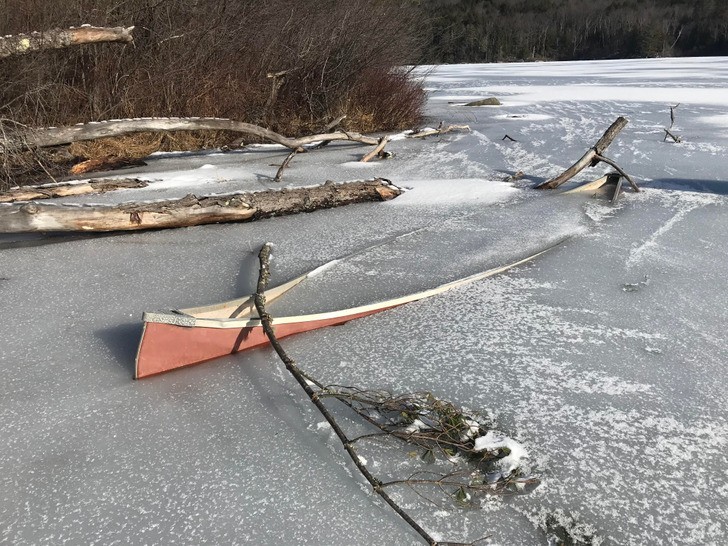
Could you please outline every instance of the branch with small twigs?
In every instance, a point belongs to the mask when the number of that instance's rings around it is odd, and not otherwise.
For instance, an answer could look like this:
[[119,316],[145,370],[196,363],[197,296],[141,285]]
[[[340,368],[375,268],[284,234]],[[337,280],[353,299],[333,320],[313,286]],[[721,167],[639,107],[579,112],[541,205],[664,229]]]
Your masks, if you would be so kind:
[[272,320],[265,307],[266,302],[265,293],[270,277],[270,271],[269,267],[271,250],[270,244],[264,244],[259,253],[260,269],[254,301],[263,329],[271,344],[288,371],[298,383],[312,402],[329,424],[354,464],[378,495],[413,529],[425,540],[433,546],[439,544],[436,540],[404,511],[381,487],[381,482],[374,477],[362,462],[351,442],[346,434],[315,392],[295,362],[286,352],[278,340],[272,326]]
[[[352,387],[326,386],[302,371],[282,347],[275,334],[271,317],[265,307],[265,292],[270,276],[270,244],[264,244],[259,253],[260,269],[254,301],[265,333],[282,362],[329,424],[354,464],[376,493],[414,530],[430,545],[466,546],[462,543],[437,541],[421,526],[386,492],[386,488],[405,485],[413,489],[417,486],[436,487],[459,505],[468,505],[473,494],[491,494],[516,493],[538,484],[536,479],[522,475],[520,469],[498,470],[498,463],[510,454],[510,449],[503,447],[478,448],[478,438],[485,435],[490,425],[489,421],[475,414],[463,412],[450,403],[436,398],[430,393],[418,393],[395,396],[385,391],[369,391]],[[446,461],[458,467],[455,471],[443,473],[419,470],[406,479],[382,482],[370,472],[362,458],[358,455],[355,444],[368,440],[382,439],[388,436],[425,449],[421,459],[428,464],[436,462],[436,452],[443,455]],[[365,421],[378,428],[380,432],[365,434],[350,438],[324,403],[325,398],[334,398],[352,410]],[[483,539],[468,544],[473,545]]]

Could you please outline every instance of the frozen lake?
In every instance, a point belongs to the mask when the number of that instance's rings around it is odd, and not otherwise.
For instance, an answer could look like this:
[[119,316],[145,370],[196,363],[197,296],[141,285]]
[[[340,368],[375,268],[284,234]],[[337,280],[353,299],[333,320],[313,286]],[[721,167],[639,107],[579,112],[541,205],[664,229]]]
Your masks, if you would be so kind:
[[[422,526],[444,540],[509,545],[548,544],[547,519],[603,544],[725,544],[728,540],[728,245],[728,58],[439,66],[426,71],[429,123],[468,123],[473,131],[424,140],[396,140],[388,147],[397,154],[391,161],[359,164],[363,148],[340,144],[294,158],[283,184],[300,185],[382,176],[410,190],[397,200],[243,224],[83,238],[0,236],[0,300],[6,319],[0,335],[0,544],[421,544],[419,538],[370,490],[271,349],[256,350],[141,381],[131,380],[143,311],[201,305],[250,293],[256,280],[258,247],[266,241],[274,242],[273,285],[335,258],[348,257],[291,295],[290,309],[301,311],[350,306],[416,290],[507,263],[567,238],[566,242],[528,265],[437,297],[333,328],[289,338],[282,343],[303,368],[323,382],[403,392],[428,390],[451,402],[491,415],[498,429],[523,444],[541,486],[526,495],[485,498],[477,511],[403,497]],[[279,187],[271,180],[286,151],[264,145],[230,153],[154,155],[145,167],[123,173],[153,180],[148,188],[86,197],[75,201],[108,202]],[[619,114],[631,121],[607,152],[646,189],[641,194],[625,193],[618,206],[584,196],[556,196],[529,188],[557,174],[581,156]],[[680,144],[662,141],[676,104],[674,133],[683,136]],[[503,106],[464,107],[466,101],[498,96]],[[365,455],[375,474],[385,456],[368,446]],[[602,164],[580,176],[590,180],[608,171]],[[525,176],[514,183],[506,180],[520,170]]]

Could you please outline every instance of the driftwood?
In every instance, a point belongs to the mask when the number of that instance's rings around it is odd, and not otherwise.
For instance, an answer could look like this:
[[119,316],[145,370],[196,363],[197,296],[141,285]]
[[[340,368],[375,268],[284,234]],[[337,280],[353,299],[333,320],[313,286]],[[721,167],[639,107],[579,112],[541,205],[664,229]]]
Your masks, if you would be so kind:
[[299,153],[305,152],[305,148],[297,148],[290,152],[290,154],[288,155],[280,166],[274,178],[274,182],[280,182],[282,178],[283,171],[289,164],[294,157]]
[[130,43],[134,40],[131,33],[134,27],[101,27],[83,26],[78,28],[72,27],[68,29],[57,29],[10,36],[0,37],[0,58],[22,55],[41,50],[66,48],[75,45],[107,42]]
[[91,194],[104,193],[121,189],[140,188],[148,186],[148,182],[136,179],[116,179],[106,180],[102,179],[83,183],[69,184],[58,184],[38,186],[27,186],[13,189],[0,193],[0,203],[8,203],[20,201],[27,201],[61,197],[84,195]]
[[371,151],[362,158],[359,162],[368,162],[374,158],[383,154],[383,150],[390,140],[390,136],[384,136],[379,139],[379,144]]
[[470,131],[470,127],[467,125],[450,125],[446,127],[442,127],[442,122],[437,129],[429,129],[417,131],[413,133],[406,135],[408,139],[409,138],[425,138],[431,136],[437,136],[448,133],[452,132],[463,131]]
[[665,133],[665,138],[664,136],[663,142],[667,141],[668,137],[672,139],[674,143],[681,143],[682,141],[682,137],[674,134],[668,129],[663,129]]
[[329,182],[321,186],[249,193],[198,197],[191,194],[181,199],[141,203],[128,203],[117,205],[58,205],[33,202],[0,206],[0,233],[11,233],[49,231],[65,232],[72,231],[89,232],[128,231],[183,227],[212,223],[252,221],[263,218],[336,207],[360,202],[389,200],[398,196],[402,190],[381,179],[340,184]]
[[253,124],[220,118],[136,118],[130,119],[95,122],[66,127],[19,130],[0,140],[0,153],[4,148],[10,150],[17,149],[47,147],[66,145],[76,142],[143,132],[187,131],[206,130],[223,130],[248,134],[261,139],[280,144],[293,150],[320,141],[333,140],[352,141],[370,145],[378,145],[378,139],[355,133],[339,131],[296,138],[289,138],[270,130]]
[[[612,124],[594,146],[587,151],[577,162],[558,176],[536,186],[537,189],[554,189],[572,178],[584,169],[589,166],[593,167],[602,161],[609,164],[617,169],[626,177],[622,170],[615,165],[613,161],[609,160],[603,156],[604,151],[608,148],[619,133],[627,124],[628,120],[623,117],[619,117]],[[627,177],[635,191],[639,191],[637,185],[628,177]]]

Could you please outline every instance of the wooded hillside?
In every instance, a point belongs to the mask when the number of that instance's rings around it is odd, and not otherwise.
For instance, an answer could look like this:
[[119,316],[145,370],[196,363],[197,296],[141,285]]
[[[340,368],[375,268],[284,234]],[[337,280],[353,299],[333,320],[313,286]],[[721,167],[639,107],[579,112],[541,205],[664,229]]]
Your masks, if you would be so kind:
[[431,63],[452,62],[485,62],[523,60],[556,60],[675,56],[728,55],[728,2],[720,0],[606,0],[599,2],[589,0],[431,0],[421,4],[431,17],[432,37],[426,60]]

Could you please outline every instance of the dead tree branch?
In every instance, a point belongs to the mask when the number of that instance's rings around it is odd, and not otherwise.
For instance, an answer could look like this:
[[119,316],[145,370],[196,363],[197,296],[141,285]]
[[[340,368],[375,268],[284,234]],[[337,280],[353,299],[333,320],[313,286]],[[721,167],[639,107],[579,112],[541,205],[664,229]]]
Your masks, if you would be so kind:
[[339,131],[296,138],[289,138],[268,129],[249,123],[219,118],[136,118],[98,122],[94,122],[67,127],[33,129],[29,130],[17,129],[0,140],[0,151],[30,148],[50,147],[70,144],[76,142],[143,132],[187,131],[208,130],[223,130],[248,134],[260,139],[280,144],[293,150],[320,141],[352,141],[374,146],[379,143],[377,139],[359,134]]
[[8,203],[20,201],[27,201],[63,197],[84,195],[109,192],[121,189],[138,188],[142,188],[148,186],[148,182],[137,179],[112,179],[108,180],[96,180],[84,183],[68,184],[60,184],[37,186],[28,186],[13,189],[0,193],[0,203]]
[[[587,167],[595,167],[601,160],[617,168],[612,162],[604,160],[603,153],[611,144],[624,127],[628,124],[628,120],[623,117],[619,117],[612,124],[594,146],[587,151],[577,162],[558,176],[536,186],[537,189],[554,189],[572,178]],[[635,191],[639,191],[639,188],[630,180],[631,185]]]
[[260,251],[259,256],[260,266],[257,287],[254,300],[265,333],[271,344],[288,371],[298,383],[311,401],[329,424],[354,464],[376,493],[414,530],[429,544],[434,546],[439,543],[423,528],[415,521],[382,489],[380,481],[373,476],[361,460],[349,438],[329,411],[294,361],[285,351],[278,340],[273,329],[271,317],[266,310],[265,292],[270,276],[269,264],[271,248],[269,244],[264,244]]
[[680,102],[674,106],[670,106],[670,113],[671,125],[670,123],[669,129],[673,129],[672,128],[675,122],[675,110],[680,106]]
[[23,55],[36,51],[51,49],[60,49],[82,44],[86,44],[108,42],[129,43],[133,41],[132,32],[135,27],[101,27],[83,26],[77,28],[73,27],[66,29],[55,29],[39,32],[0,37],[0,58]]
[[384,136],[379,139],[379,144],[371,151],[362,158],[359,162],[368,162],[372,159],[382,154],[385,147],[390,141],[390,136]]
[[398,188],[380,179],[367,181],[338,184],[332,182],[313,187],[198,197],[190,194],[182,199],[114,205],[57,205],[32,202],[24,204],[7,205],[0,207],[0,233],[12,233],[46,231],[66,232],[70,231],[95,232],[124,231],[185,227],[212,223],[253,221],[258,219],[343,206],[350,204],[371,201],[381,201],[393,199],[402,192]]
[[665,133],[665,138],[664,136],[663,142],[667,141],[668,137],[672,139],[674,143],[681,143],[682,141],[682,137],[674,134],[668,129],[663,129]]
[[635,192],[639,192],[641,190],[639,188],[632,178],[612,160],[602,155],[597,154],[596,159],[607,164],[611,166],[624,178],[629,182],[632,188]]
[[274,178],[274,182],[280,182],[282,178],[283,171],[289,164],[294,157],[294,156],[298,154],[306,151],[305,148],[297,148],[290,152],[283,162],[280,166]]
[[[254,300],[265,333],[274,349],[286,367],[329,423],[351,459],[375,491],[416,531],[430,544],[440,546],[462,544],[451,542],[437,542],[412,519],[383,489],[404,484],[429,501],[414,486],[435,487],[457,504],[463,506],[470,504],[472,494],[493,494],[516,493],[538,484],[538,480],[525,475],[521,463],[513,459],[513,450],[521,451],[520,445],[492,431],[490,420],[471,412],[465,412],[427,392],[395,396],[386,391],[372,391],[333,385],[327,386],[303,372],[285,351],[276,337],[271,318],[265,307],[265,291],[269,277],[270,244],[265,244],[259,252],[260,268],[257,289]],[[436,462],[435,450],[439,453],[441,462],[448,462],[448,467],[454,466],[455,470],[446,472],[421,470],[404,479],[391,479],[384,484],[368,470],[366,463],[358,454],[354,445],[366,439],[388,438],[394,438],[424,448],[423,461],[428,465]],[[379,429],[379,433],[369,433],[349,438],[325,404],[325,398],[334,398],[355,412],[365,421]]]
[[409,138],[425,138],[431,136],[439,136],[448,133],[453,132],[466,131],[470,131],[470,127],[467,125],[450,125],[446,127],[440,127],[436,129],[428,129],[422,130],[406,135],[408,139]]

